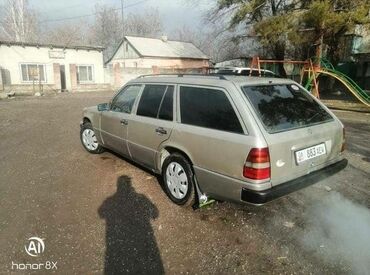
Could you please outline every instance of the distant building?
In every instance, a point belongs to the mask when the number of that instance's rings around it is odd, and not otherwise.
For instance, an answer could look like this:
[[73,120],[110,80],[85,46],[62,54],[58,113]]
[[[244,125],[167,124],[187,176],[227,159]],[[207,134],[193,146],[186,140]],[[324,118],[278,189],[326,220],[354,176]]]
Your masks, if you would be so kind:
[[63,90],[74,91],[85,91],[109,89],[109,84],[104,84],[104,68],[102,51],[103,47],[49,45],[30,43],[10,42],[0,41],[0,91],[14,91],[19,94],[24,93],[30,93],[40,91],[59,91]]
[[356,75],[356,79],[360,85],[361,86],[365,89],[370,90],[370,33],[369,33],[361,39],[361,42],[357,50],[354,54],[357,66]]
[[344,45],[341,50],[340,62],[338,65],[338,69],[356,81],[363,89],[370,90],[370,33],[367,29],[359,25],[354,28],[353,32],[349,32],[344,36],[343,41]]
[[125,36],[113,55],[106,63],[106,77],[109,78],[112,86],[117,87],[121,86],[131,79],[143,74],[174,73],[194,73],[205,72],[209,66],[209,57],[205,55],[202,51],[192,44],[188,42],[174,41],[169,40],[164,35],[161,39],[147,38],[143,37]]

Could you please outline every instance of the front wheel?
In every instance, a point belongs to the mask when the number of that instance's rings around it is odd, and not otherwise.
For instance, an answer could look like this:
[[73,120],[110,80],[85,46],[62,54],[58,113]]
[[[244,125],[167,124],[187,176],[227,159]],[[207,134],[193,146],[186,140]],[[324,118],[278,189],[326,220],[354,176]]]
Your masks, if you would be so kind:
[[175,203],[179,205],[189,206],[193,206],[195,202],[195,192],[194,175],[191,166],[189,162],[185,157],[178,153],[174,153],[167,157],[164,162],[162,168],[162,175],[164,183],[164,187],[169,198]]
[[80,132],[80,137],[82,144],[87,151],[94,154],[98,154],[104,151],[103,147],[98,143],[98,142],[93,128],[90,122],[85,122],[82,126]]

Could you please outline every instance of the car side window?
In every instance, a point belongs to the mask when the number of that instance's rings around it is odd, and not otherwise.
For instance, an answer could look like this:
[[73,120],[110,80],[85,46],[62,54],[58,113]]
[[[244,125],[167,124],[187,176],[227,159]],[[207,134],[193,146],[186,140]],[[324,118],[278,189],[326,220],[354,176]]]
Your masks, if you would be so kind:
[[260,76],[260,72],[257,70],[252,70],[251,76]]
[[173,119],[173,96],[174,86],[168,86],[165,94],[162,101],[159,112],[158,113],[158,118],[160,119],[172,121]]
[[250,72],[250,70],[242,70],[241,73],[241,75],[245,76],[249,76]]
[[173,86],[161,85],[146,85],[141,96],[138,107],[137,111],[137,115],[149,117],[154,118],[159,118],[168,120],[172,120],[172,110],[173,90]]
[[126,87],[116,95],[111,104],[111,110],[116,112],[131,113],[135,100],[139,93],[141,88],[141,85],[131,85]]
[[180,89],[180,105],[181,123],[204,127],[224,131],[239,133],[243,133],[243,130],[236,114],[229,100],[224,92],[220,90],[196,87],[192,87],[182,86]]

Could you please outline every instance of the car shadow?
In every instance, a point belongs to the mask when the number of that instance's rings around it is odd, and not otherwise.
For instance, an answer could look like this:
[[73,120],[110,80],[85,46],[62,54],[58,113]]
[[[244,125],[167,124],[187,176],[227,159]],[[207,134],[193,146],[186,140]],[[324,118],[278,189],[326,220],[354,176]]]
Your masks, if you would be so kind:
[[130,177],[124,175],[117,178],[117,189],[116,193],[106,199],[98,209],[99,216],[106,221],[106,245],[104,274],[163,274],[164,272],[162,261],[150,221],[158,217],[158,209],[145,195],[136,193],[132,185]]

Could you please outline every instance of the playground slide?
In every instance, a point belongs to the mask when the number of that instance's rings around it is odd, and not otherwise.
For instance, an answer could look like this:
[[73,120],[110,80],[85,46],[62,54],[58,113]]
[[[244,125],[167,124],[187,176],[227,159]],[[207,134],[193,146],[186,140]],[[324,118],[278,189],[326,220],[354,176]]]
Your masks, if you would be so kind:
[[370,107],[370,95],[367,93],[356,84],[351,78],[344,74],[334,69],[328,68],[321,68],[321,69],[317,71],[317,73],[322,74],[328,75],[336,79],[346,86],[347,89],[358,99],[367,106]]

